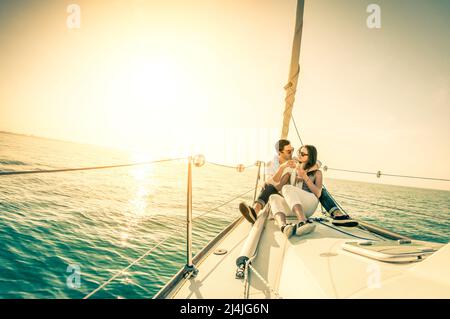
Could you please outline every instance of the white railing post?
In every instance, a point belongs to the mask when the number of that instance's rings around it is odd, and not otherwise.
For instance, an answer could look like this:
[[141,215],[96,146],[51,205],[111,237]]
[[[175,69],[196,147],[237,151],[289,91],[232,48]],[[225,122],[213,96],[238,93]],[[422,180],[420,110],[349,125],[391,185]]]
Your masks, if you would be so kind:
[[200,155],[196,155],[195,157],[189,156],[188,159],[188,166],[187,189],[187,203],[186,226],[186,257],[185,274],[185,278],[190,277],[194,277],[198,274],[198,270],[193,263],[192,248],[192,164],[198,167],[202,166],[204,164],[205,160],[204,156]]

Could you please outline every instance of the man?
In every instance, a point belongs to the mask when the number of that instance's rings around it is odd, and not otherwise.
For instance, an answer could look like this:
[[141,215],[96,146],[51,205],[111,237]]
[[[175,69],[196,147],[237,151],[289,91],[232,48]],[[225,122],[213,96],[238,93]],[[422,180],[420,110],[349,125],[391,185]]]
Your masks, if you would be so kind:
[[[242,215],[251,223],[255,222],[259,213],[268,202],[270,196],[274,194],[280,195],[277,185],[284,174],[291,169],[295,168],[296,163],[292,158],[294,149],[291,145],[289,140],[281,139],[275,144],[275,147],[277,154],[272,161],[270,161],[266,167],[266,175],[268,178],[256,201],[252,207],[243,202],[239,203],[239,209]],[[354,227],[358,225],[358,223],[347,215],[342,213],[335,203],[331,196],[325,188],[323,188],[319,201],[333,219],[332,223],[336,226]],[[321,165],[319,161],[317,166],[317,164],[308,170],[309,171],[319,169]]]

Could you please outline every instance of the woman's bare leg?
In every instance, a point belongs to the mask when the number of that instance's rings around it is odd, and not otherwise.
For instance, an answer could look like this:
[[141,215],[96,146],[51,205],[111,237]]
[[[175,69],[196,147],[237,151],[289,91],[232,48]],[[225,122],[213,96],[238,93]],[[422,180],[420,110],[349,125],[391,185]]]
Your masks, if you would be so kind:
[[274,217],[279,226],[281,227],[287,224],[286,219],[286,215],[284,214],[285,213],[279,212],[275,214]]
[[304,213],[301,205],[299,204],[297,204],[293,206],[293,211],[297,216],[299,222],[303,222],[306,221],[306,217]]

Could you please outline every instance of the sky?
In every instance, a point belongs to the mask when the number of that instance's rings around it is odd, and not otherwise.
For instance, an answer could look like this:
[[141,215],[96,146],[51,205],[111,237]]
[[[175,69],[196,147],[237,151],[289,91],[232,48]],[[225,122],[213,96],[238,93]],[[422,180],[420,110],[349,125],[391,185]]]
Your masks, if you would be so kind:
[[[287,81],[295,20],[296,0],[200,1],[107,1],[95,0],[47,1],[0,1],[0,130],[125,149],[131,152],[142,152],[153,158],[201,153],[211,160],[231,164],[252,163],[257,159],[270,159],[274,153],[274,144],[280,134],[285,93],[283,88]],[[320,160],[328,167],[406,175],[450,178],[448,141],[450,136],[450,1],[395,0],[306,0],[300,62],[301,69],[298,89],[293,111],[303,142],[317,146]],[[450,190],[450,183],[372,176],[329,171],[326,176],[345,179]],[[366,8],[373,3],[380,7],[381,28],[368,28],[366,21],[369,15]],[[80,8],[79,28],[73,28],[73,12],[67,9],[73,3]],[[301,146],[292,126],[288,137],[296,147]]]

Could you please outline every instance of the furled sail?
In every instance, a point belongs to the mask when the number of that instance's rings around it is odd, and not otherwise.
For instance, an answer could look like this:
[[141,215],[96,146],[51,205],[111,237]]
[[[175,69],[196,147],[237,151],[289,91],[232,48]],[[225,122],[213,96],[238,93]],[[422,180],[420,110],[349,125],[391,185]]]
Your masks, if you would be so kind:
[[303,23],[304,0],[298,0],[297,2],[296,19],[295,30],[292,51],[290,68],[288,82],[284,88],[286,91],[285,103],[285,107],[283,117],[283,124],[282,129],[281,138],[287,138],[289,130],[289,124],[291,119],[292,113],[293,104],[294,104],[300,68],[299,64],[299,60],[301,43],[301,39]]

